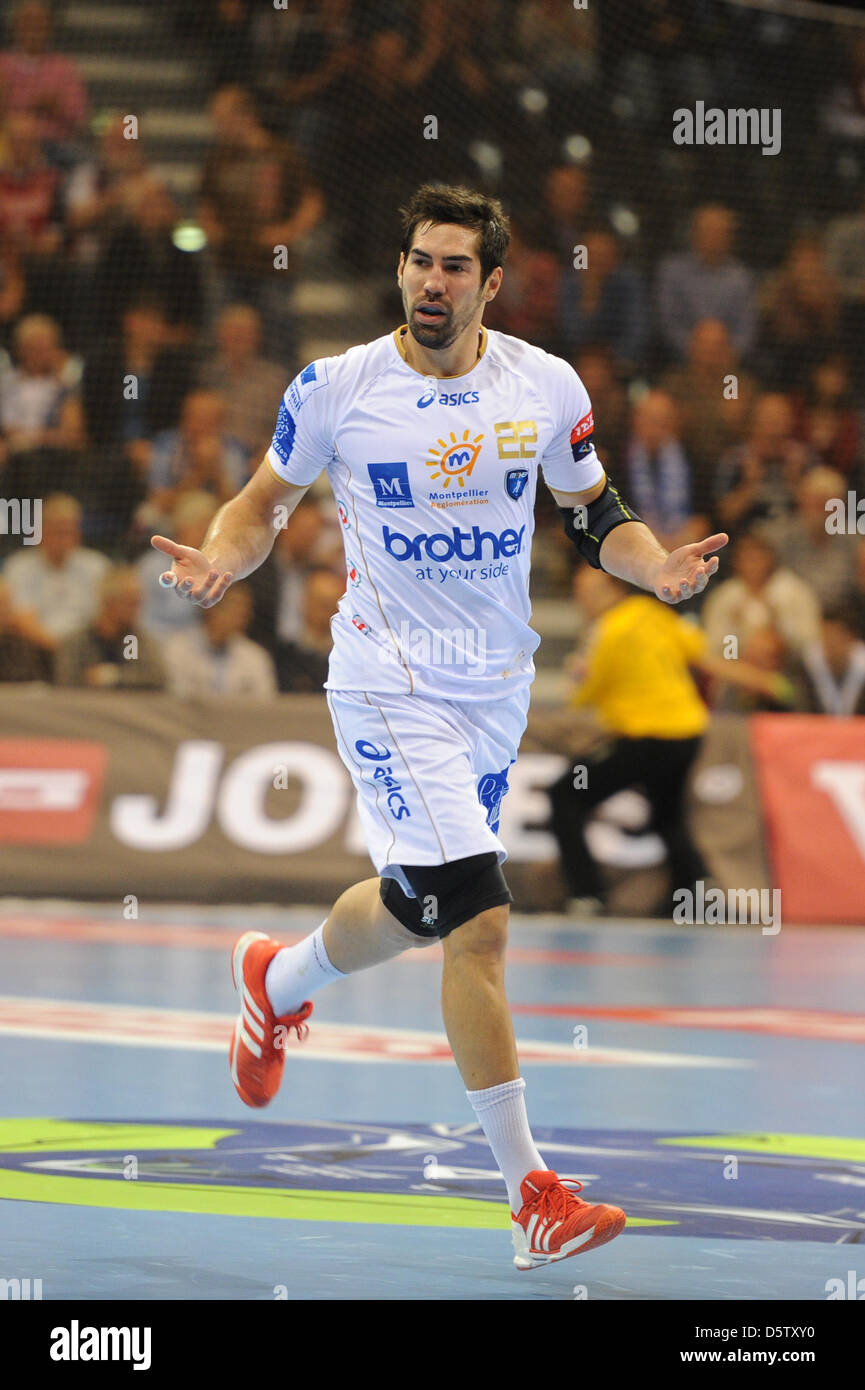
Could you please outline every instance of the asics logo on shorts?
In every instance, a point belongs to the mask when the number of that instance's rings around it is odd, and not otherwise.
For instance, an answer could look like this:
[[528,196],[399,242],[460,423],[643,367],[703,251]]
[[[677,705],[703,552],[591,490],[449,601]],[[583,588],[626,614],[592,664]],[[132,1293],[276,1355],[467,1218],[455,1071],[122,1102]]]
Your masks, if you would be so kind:
[[399,820],[411,817],[411,812],[402,795],[403,788],[394,775],[392,765],[382,766],[381,764],[392,756],[389,748],[362,739],[355,742],[355,749],[363,758],[378,763],[372,774],[373,782],[379,785],[386,793],[386,801],[389,812],[394,819]]

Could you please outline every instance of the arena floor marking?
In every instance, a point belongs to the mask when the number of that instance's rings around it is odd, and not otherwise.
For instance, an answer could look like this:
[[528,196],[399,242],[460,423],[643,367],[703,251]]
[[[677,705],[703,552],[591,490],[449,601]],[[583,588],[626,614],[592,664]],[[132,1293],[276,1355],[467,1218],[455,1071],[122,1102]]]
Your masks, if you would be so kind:
[[[244,1123],[234,1126],[15,1118],[0,1121],[0,1200],[243,1218],[493,1230],[509,1228],[499,1175],[490,1169],[488,1149],[478,1126],[353,1124],[345,1122]],[[586,1158],[602,1158],[603,1181],[629,1213],[628,1231],[690,1236],[859,1241],[865,1231],[863,1214],[839,1203],[839,1192],[824,1179],[849,1177],[865,1151],[865,1143],[831,1136],[773,1135],[678,1135],[558,1130],[539,1131],[539,1143],[555,1160],[559,1174],[580,1178],[589,1194],[601,1176],[585,1167]],[[736,1153],[747,1170],[747,1182],[725,1182],[719,1163],[705,1149]],[[777,1153],[787,1160],[780,1168],[772,1159]]]
[[[145,924],[139,921],[126,921],[119,917],[112,921],[65,919],[4,915],[0,912],[0,937],[61,940],[127,946],[157,946],[169,949],[191,949],[229,952],[237,939],[238,928],[191,927],[186,923]],[[545,965],[657,966],[657,956],[638,953],[546,949],[514,946],[508,950],[508,960],[515,963]],[[409,951],[397,959],[398,965],[441,964],[442,952],[440,947],[434,946],[423,950]],[[305,934],[272,927],[281,942],[289,947],[301,940]]]
[[[128,1047],[173,1048],[195,1051],[227,1052],[235,1015],[18,996],[0,996],[0,1034],[49,1039],[64,1037],[80,1042],[113,1044]],[[429,1031],[319,1022],[302,1044],[291,1037],[285,1047],[297,1061],[326,1060],[348,1062],[454,1062],[446,1034]],[[578,1048],[568,1044],[517,1039],[522,1064],[691,1068],[748,1068],[752,1064],[745,1059],[659,1051],[596,1046]]]
[[512,1014],[558,1017],[595,1018],[666,1027],[737,1031],[844,1042],[865,1043],[865,1015],[842,1013],[826,1010],[740,1006],[721,1008],[712,1006],[672,1007],[565,1005],[510,1003]]

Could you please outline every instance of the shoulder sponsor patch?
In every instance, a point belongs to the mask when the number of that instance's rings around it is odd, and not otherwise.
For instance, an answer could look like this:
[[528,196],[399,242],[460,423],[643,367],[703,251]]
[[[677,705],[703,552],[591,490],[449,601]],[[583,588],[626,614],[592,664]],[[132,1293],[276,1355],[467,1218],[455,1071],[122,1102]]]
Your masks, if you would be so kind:
[[577,443],[586,436],[591,434],[594,427],[593,416],[593,412],[591,411],[573,427],[570,437],[571,446]]
[[579,461],[589,456],[593,450],[593,431],[594,427],[593,412],[591,411],[573,427],[570,436],[570,443],[574,460]]
[[294,379],[288,389],[288,396],[289,402],[296,412],[300,410],[306,399],[316,390],[328,384],[328,379],[326,359],[318,359],[305,367]]
[[283,399],[279,409],[276,426],[272,442],[272,447],[274,452],[283,464],[287,464],[293,448],[296,429],[296,423],[294,417]]

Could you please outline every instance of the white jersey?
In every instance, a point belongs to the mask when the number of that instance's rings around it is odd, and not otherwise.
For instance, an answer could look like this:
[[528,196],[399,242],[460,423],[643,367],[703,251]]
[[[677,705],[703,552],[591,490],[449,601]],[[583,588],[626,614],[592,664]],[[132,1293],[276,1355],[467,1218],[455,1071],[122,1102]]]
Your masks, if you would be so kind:
[[469,373],[449,378],[424,377],[407,364],[403,354],[404,327],[341,355],[317,360],[301,371],[285,392],[267,462],[278,479],[299,486],[310,485],[326,467],[334,493],[345,546],[347,586],[331,625],[334,641],[326,689],[417,694],[460,700],[498,699],[531,685],[539,636],[530,626],[529,575],[534,506],[539,464],[550,487],[558,491],[579,492],[602,480],[602,468],[592,445],[592,413],[587,391],[569,363],[510,335],[481,329],[481,355]]

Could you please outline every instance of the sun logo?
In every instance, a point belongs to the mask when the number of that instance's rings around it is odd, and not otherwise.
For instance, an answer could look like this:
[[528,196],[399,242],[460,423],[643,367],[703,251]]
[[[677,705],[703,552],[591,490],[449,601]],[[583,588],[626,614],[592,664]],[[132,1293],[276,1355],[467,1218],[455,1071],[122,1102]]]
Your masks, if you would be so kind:
[[466,487],[465,478],[470,477],[480,452],[483,435],[478,435],[470,439],[470,429],[463,431],[462,441],[458,439],[454,432],[450,433],[450,444],[440,437],[437,442],[441,449],[430,448],[430,457],[425,461],[427,466],[438,471],[429,474],[429,480],[434,481],[443,477],[442,488],[447,489],[455,477],[461,487]]

